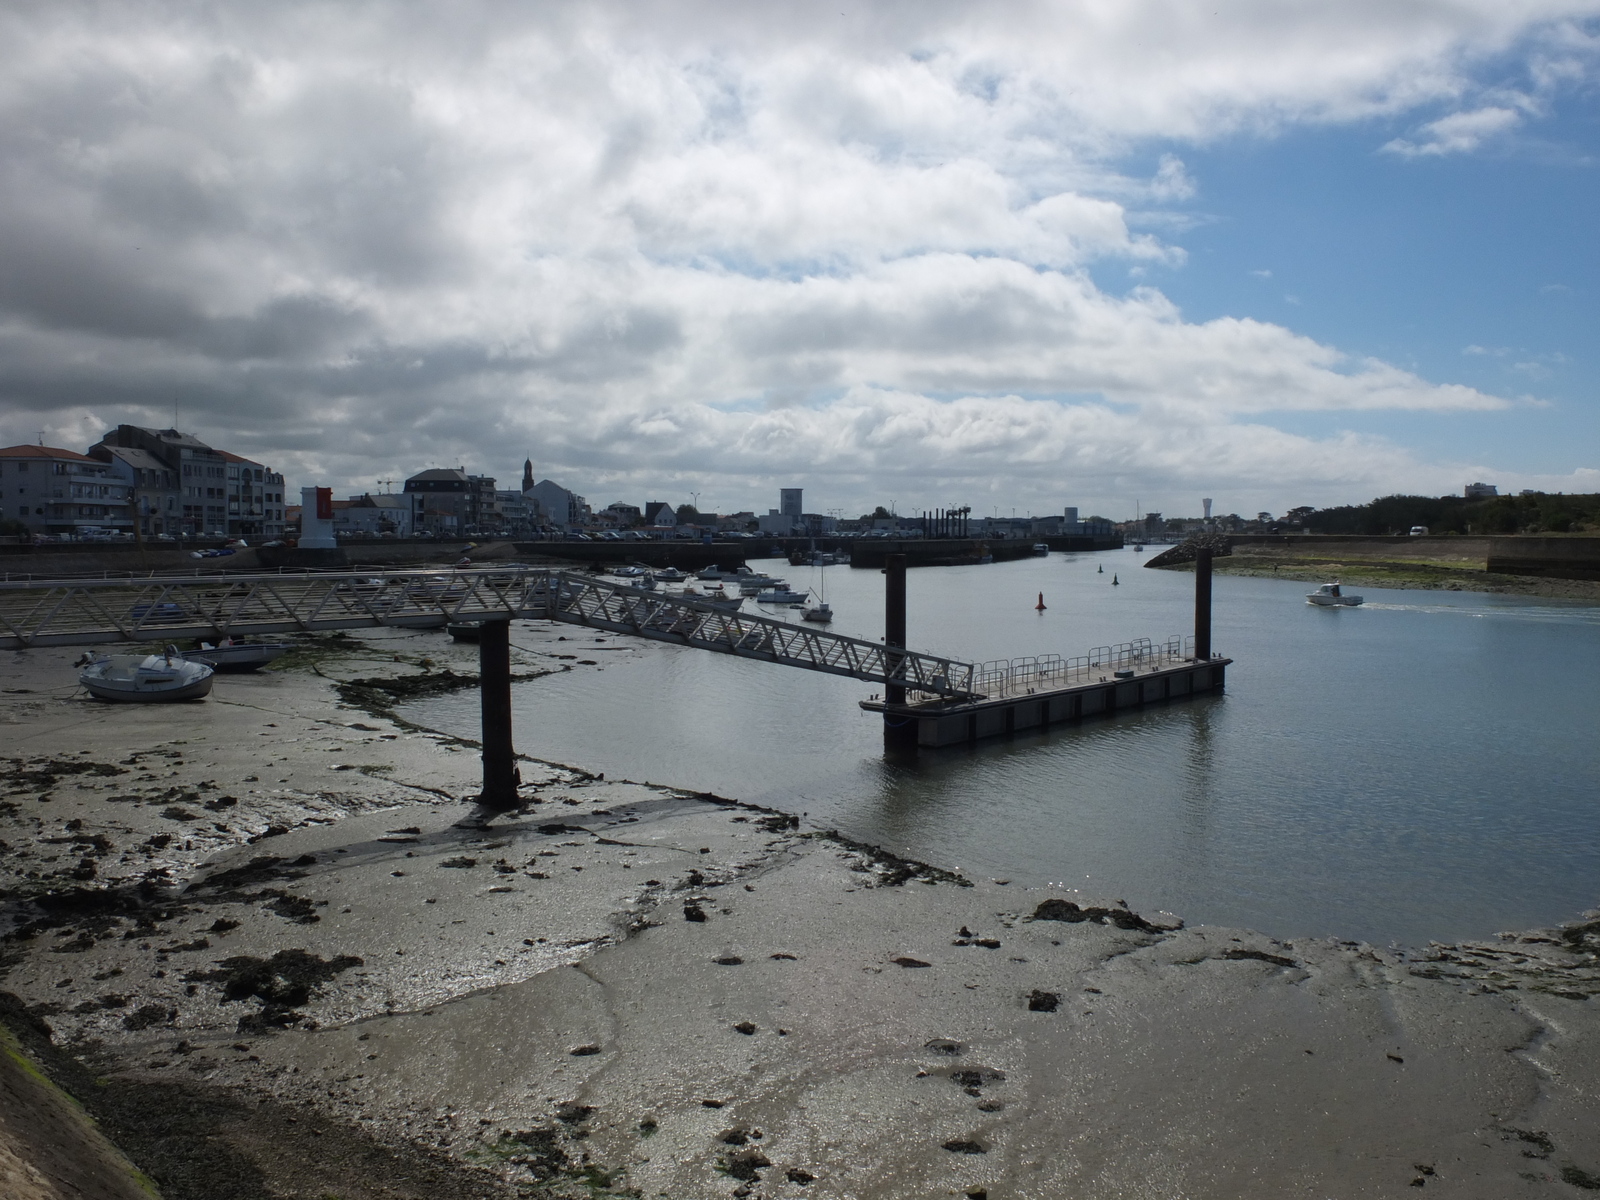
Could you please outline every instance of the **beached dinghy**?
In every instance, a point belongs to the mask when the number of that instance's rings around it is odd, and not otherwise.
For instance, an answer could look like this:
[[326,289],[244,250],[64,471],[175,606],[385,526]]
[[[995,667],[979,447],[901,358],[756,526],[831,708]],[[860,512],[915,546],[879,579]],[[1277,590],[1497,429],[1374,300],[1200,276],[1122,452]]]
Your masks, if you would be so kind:
[[235,642],[229,639],[215,646],[202,641],[200,649],[183,652],[184,659],[210,666],[217,672],[232,673],[253,671],[287,654],[294,646],[288,643],[255,643]]
[[174,646],[169,646],[164,654],[146,655],[111,655],[90,660],[79,675],[80,682],[97,698],[118,702],[166,702],[198,699],[210,694],[214,676],[213,668],[203,663],[187,661]]

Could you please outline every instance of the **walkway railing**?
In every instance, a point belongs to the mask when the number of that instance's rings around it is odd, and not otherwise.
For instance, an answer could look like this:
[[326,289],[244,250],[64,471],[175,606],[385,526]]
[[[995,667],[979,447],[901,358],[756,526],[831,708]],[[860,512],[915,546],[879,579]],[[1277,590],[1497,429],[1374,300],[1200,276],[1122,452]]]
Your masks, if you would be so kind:
[[386,626],[425,627],[503,617],[547,618],[878,683],[900,685],[915,693],[952,698],[972,697],[974,668],[970,664],[722,608],[703,600],[665,595],[549,568],[509,567],[443,571],[416,570],[99,580],[0,582],[0,648],[124,641],[162,641]]
[[1125,669],[1143,674],[1193,657],[1193,638],[1172,637],[1162,644],[1146,639],[1097,648],[1074,659],[1051,655],[970,664],[726,608],[695,598],[662,594],[559,569],[515,566],[454,570],[404,570],[18,581],[0,582],[0,649],[122,641],[172,641],[386,626],[424,628],[491,618],[544,618],[904,688],[909,702],[1008,698],[1087,683]]
[[1069,658],[1053,655],[987,661],[976,665],[973,690],[991,699],[1012,697],[1059,689],[1115,676],[1116,671],[1146,672],[1177,664],[1193,657],[1194,638],[1174,635],[1161,644],[1145,639],[1096,648],[1086,655]]

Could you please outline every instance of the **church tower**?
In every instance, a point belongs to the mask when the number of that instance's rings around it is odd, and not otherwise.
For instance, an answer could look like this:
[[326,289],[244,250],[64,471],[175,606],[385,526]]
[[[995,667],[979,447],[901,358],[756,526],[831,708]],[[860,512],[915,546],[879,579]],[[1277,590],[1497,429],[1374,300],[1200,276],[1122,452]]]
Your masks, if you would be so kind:
[[531,458],[525,461],[521,490],[524,495],[529,492],[535,487]]

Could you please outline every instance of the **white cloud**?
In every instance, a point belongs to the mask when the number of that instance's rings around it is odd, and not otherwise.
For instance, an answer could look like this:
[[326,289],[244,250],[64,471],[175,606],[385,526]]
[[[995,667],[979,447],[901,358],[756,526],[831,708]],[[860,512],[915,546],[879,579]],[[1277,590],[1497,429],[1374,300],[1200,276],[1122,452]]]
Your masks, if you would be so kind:
[[[1474,95],[1473,64],[1531,38],[1551,79],[1588,60],[1564,18],[1597,10],[1594,2],[1451,0],[1330,6],[1135,0],[1119,4],[886,2],[843,15],[826,5],[336,6],[305,4],[127,7],[51,4],[0,14],[0,399],[0,440],[30,440],[39,428],[79,445],[116,419],[179,424],[312,477],[359,485],[444,460],[509,474],[525,453],[583,490],[657,488],[714,475],[756,504],[777,478],[804,473],[863,503],[890,477],[1035,495],[1144,481],[1234,478],[1243,486],[1380,487],[1426,470],[1402,450],[1353,435],[1309,440],[1272,429],[1272,413],[1401,409],[1441,413],[1492,410],[1504,400],[1344,354],[1281,326],[1239,318],[1191,322],[1153,286],[1117,296],[1094,284],[1091,269],[1108,261],[1155,279],[1185,262],[1170,238],[1190,218],[1150,211],[1195,196],[1198,186],[1175,154],[1132,169],[1146,139],[1198,140],[1397,112]],[[1508,99],[1429,124],[1415,152],[1491,136]]]
[[1486,141],[1510,132],[1521,124],[1524,115],[1513,107],[1490,106],[1454,113],[1422,126],[1420,143],[1398,138],[1386,144],[1384,150],[1406,156],[1441,156],[1475,151]]

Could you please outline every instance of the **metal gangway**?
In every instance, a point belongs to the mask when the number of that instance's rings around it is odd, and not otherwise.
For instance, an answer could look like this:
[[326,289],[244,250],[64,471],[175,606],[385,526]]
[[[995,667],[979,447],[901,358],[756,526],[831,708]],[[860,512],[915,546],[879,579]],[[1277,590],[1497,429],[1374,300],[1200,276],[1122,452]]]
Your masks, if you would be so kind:
[[909,693],[955,700],[976,698],[974,665],[717,606],[714,602],[654,592],[545,566],[469,567],[445,572],[438,569],[0,581],[0,649],[123,641],[169,641],[381,627],[436,628],[447,623],[513,618],[549,619],[903,688]]

